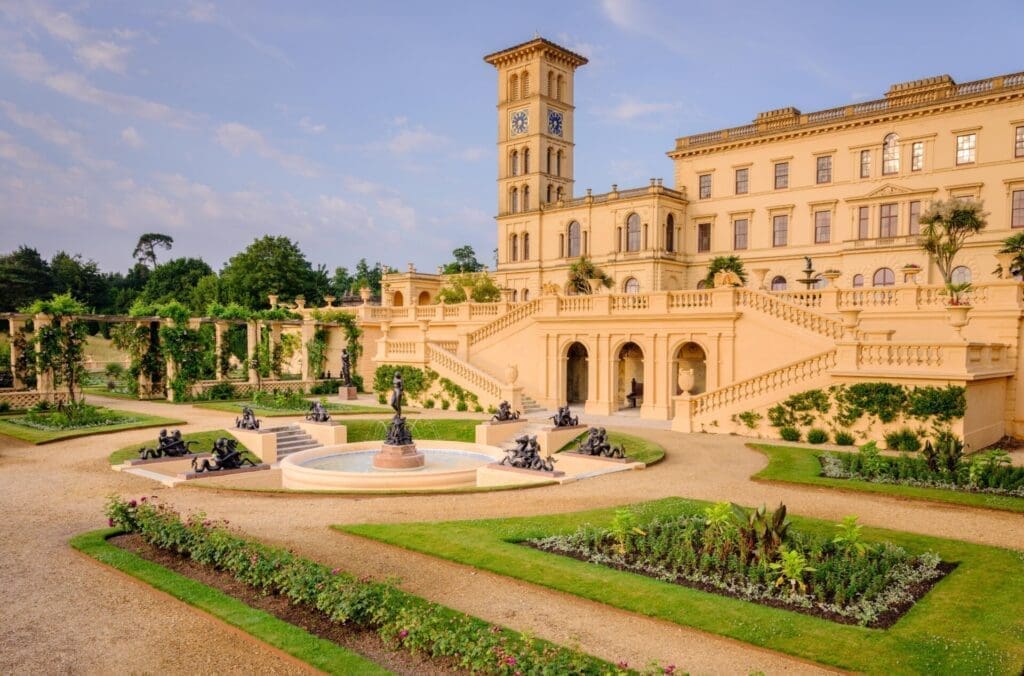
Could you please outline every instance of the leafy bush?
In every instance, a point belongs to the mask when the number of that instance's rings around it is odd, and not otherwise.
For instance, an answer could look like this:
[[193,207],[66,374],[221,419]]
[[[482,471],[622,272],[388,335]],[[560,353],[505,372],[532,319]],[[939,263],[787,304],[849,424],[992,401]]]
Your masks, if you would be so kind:
[[910,416],[920,419],[926,419],[933,417],[939,421],[946,422],[964,417],[966,410],[965,388],[951,385],[943,388],[933,387],[915,387],[909,391],[907,412]]
[[534,547],[596,563],[639,572],[670,582],[684,581],[723,590],[749,600],[767,601],[796,610],[816,609],[869,626],[883,615],[912,599],[913,586],[939,576],[937,555],[930,553],[914,556],[892,543],[864,544],[854,516],[837,525],[838,536],[832,537],[800,532],[791,528],[783,504],[773,513],[762,507],[752,512],[728,503],[718,503],[699,513],[641,523],[630,510],[618,510],[609,529],[586,525],[574,533],[528,541]]
[[305,411],[309,409],[310,403],[305,397],[301,391],[286,389],[279,391],[272,392],[262,391],[256,391],[251,398],[251,402],[255,405],[262,408],[278,410],[295,411]]
[[441,408],[444,410],[448,410],[450,406],[450,401],[446,399],[441,399]]
[[886,434],[884,438],[889,449],[910,453],[917,452],[921,447],[921,441],[919,435],[913,430],[909,428],[904,428]]
[[820,444],[827,443],[829,439],[828,431],[818,428],[811,428],[807,434],[807,442],[811,444]]
[[475,404],[474,407],[473,411],[477,413],[481,413],[484,411],[483,407],[479,404]]
[[779,430],[780,437],[785,441],[794,442],[799,442],[801,439],[801,434],[799,430],[794,427],[784,427]]
[[[428,369],[424,370],[416,367],[405,365],[385,365],[378,366],[374,374],[374,389],[379,396],[392,390],[393,375],[397,371],[401,372],[403,384],[403,404],[407,404],[409,400],[417,400],[421,394],[426,393],[436,377],[436,373]],[[386,403],[386,399],[380,403]]]
[[424,400],[423,404],[424,408],[431,409],[433,409],[435,405],[435,400],[431,398],[428,398]]
[[388,583],[361,579],[286,551],[243,538],[197,514],[185,520],[166,507],[144,499],[126,501],[113,496],[105,509],[111,526],[139,534],[148,544],[226,573],[263,594],[274,594],[288,599],[291,603],[318,610],[335,622],[375,632],[388,644],[451,662],[463,671],[478,673],[560,673],[599,674],[612,673],[613,666],[591,656],[496,626],[406,593]]
[[0,413],[6,413],[10,411],[11,409],[9,402],[4,401],[6,402],[0,402]]
[[120,363],[114,362],[108,362],[104,369],[105,374],[110,378],[118,378],[124,371],[124,367]]
[[45,431],[58,431],[114,425],[132,422],[138,419],[80,402],[66,404],[59,410],[51,411],[47,402],[39,402],[24,415],[6,419],[8,422],[22,426]]
[[854,436],[848,432],[840,430],[835,432],[834,439],[835,444],[842,446],[852,446],[855,442]]
[[214,385],[204,392],[202,398],[207,400],[218,401],[232,400],[237,397],[237,393],[233,384],[226,382],[222,382]]
[[468,404],[463,400],[459,400],[456,405],[456,410],[463,412],[468,410]]
[[737,414],[737,418],[746,428],[753,430],[757,428],[763,417],[761,414],[751,410],[752,411],[745,411]]
[[316,382],[310,389],[310,394],[315,395],[335,395],[339,390],[341,381],[336,379],[330,379]]

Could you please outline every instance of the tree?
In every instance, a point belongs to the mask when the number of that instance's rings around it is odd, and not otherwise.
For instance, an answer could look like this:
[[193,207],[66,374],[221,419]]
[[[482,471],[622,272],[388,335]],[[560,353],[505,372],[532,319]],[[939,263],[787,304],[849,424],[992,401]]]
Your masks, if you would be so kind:
[[453,255],[455,260],[444,265],[443,270],[443,274],[454,274],[479,272],[483,270],[483,264],[477,260],[474,249],[469,245],[464,245],[453,250]]
[[231,258],[221,272],[221,282],[225,301],[236,302],[251,309],[269,308],[268,294],[275,293],[286,299],[302,295],[312,297],[316,293],[311,265],[296,243],[284,236],[267,236],[255,240],[244,250]]
[[[1010,265],[1010,275],[1016,277],[1024,273],[1024,233],[1017,233],[1007,238],[1003,241],[1003,246],[998,253],[1014,253],[1015,257]],[[1002,274],[1002,267],[997,265],[996,274]]]
[[59,294],[69,294],[82,302],[88,307],[98,311],[109,305],[109,283],[99,270],[96,262],[91,260],[84,262],[79,254],[72,256],[61,250],[51,259],[50,268],[53,281],[53,292]]
[[714,286],[714,278],[717,273],[722,272],[733,272],[743,284],[747,281],[747,277],[742,260],[737,256],[731,255],[729,256],[719,256],[712,259],[709,264],[708,271],[705,281],[707,286]]
[[353,293],[353,286],[355,282],[355,278],[351,276],[346,267],[336,267],[335,272],[331,280],[331,286],[333,290],[333,295],[340,297]]
[[162,304],[174,301],[190,305],[195,291],[199,283],[206,277],[213,274],[213,270],[202,259],[185,257],[170,260],[155,267],[150,274],[138,298],[142,303],[155,304]]
[[569,266],[569,288],[577,294],[589,294],[597,291],[591,288],[589,280],[598,279],[600,285],[610,289],[613,284],[613,279],[599,268],[588,258],[583,256]]
[[158,233],[147,233],[141,235],[133,252],[133,257],[144,265],[148,263],[150,267],[156,268],[156,248],[163,248],[167,250],[171,249],[173,245],[173,237]]
[[115,314],[127,314],[129,309],[141,293],[151,272],[149,268],[140,263],[136,263],[126,274],[116,272],[105,275],[106,281],[109,291],[109,303],[103,312]]
[[986,215],[980,200],[952,198],[946,201],[940,200],[932,203],[926,212],[920,216],[919,222],[924,226],[921,231],[922,239],[921,248],[928,253],[938,268],[946,284],[951,284],[955,258],[967,238],[980,232],[986,225]]
[[0,257],[0,311],[13,311],[37,299],[47,297],[53,290],[53,281],[50,267],[35,249],[23,245],[13,252]]
[[212,305],[221,303],[222,299],[222,291],[219,277],[214,272],[201,278],[191,293],[188,305],[193,314],[201,315]]
[[52,322],[49,326],[39,326],[36,331],[36,350],[38,367],[43,371],[52,369],[54,373],[54,384],[64,384],[68,390],[68,401],[75,402],[75,390],[85,374],[84,361],[84,349],[87,331],[85,323],[74,316],[86,313],[86,307],[67,293],[54,295],[50,300],[38,299],[20,311],[34,315],[45,314],[51,316]]
[[380,295],[382,278],[385,273],[385,268],[379,261],[371,268],[364,257],[356,264],[355,277],[353,285],[356,289],[364,287],[369,288],[374,295]]
[[497,302],[501,297],[501,291],[490,276],[482,272],[458,274],[449,278],[449,285],[442,288],[438,293],[437,302],[445,304],[452,304],[466,301],[466,296],[463,286],[472,286],[471,294],[473,302],[484,303]]

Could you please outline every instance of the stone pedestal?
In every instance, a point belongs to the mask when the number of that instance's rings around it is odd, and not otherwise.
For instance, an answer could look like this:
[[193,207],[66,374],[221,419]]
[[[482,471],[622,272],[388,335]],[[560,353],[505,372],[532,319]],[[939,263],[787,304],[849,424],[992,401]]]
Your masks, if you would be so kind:
[[357,400],[357,388],[353,386],[340,386],[338,392],[339,397],[343,400]]
[[424,455],[417,450],[415,444],[397,445],[382,444],[380,452],[373,457],[373,466],[378,469],[395,470],[417,469],[423,466],[425,461]]

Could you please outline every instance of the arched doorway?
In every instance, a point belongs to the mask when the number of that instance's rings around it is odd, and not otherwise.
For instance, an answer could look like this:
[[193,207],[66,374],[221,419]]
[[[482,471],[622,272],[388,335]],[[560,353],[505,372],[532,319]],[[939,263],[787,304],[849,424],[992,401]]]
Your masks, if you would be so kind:
[[430,303],[430,293],[427,291],[421,291],[419,295],[417,303],[422,306],[429,305]]
[[616,400],[618,409],[638,407],[643,402],[644,376],[644,356],[640,346],[633,342],[626,342],[619,350],[617,358],[617,375]]
[[682,390],[679,385],[679,371],[693,370],[693,387],[689,390],[690,394],[699,394],[705,392],[707,387],[706,368],[706,353],[701,346],[693,342],[687,342],[680,346],[676,352],[674,363],[676,368],[670,376],[674,389],[675,394],[681,394]]
[[566,362],[566,394],[565,399],[568,404],[586,403],[588,390],[588,351],[582,343],[574,342],[568,348]]
[[396,307],[401,307],[404,303],[404,299],[403,294],[399,291],[395,291],[393,296],[393,300],[392,304]]

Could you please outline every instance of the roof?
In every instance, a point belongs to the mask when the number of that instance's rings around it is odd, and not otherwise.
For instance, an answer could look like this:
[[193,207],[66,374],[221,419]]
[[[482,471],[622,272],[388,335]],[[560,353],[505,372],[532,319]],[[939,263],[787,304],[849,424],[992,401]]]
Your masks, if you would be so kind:
[[539,48],[544,48],[556,51],[563,58],[570,62],[573,67],[579,67],[589,62],[587,58],[546,39],[541,37],[536,37],[530,40],[496,52],[490,54],[484,57],[484,61],[495,66],[499,62],[512,57],[518,52],[525,51],[532,51]]

